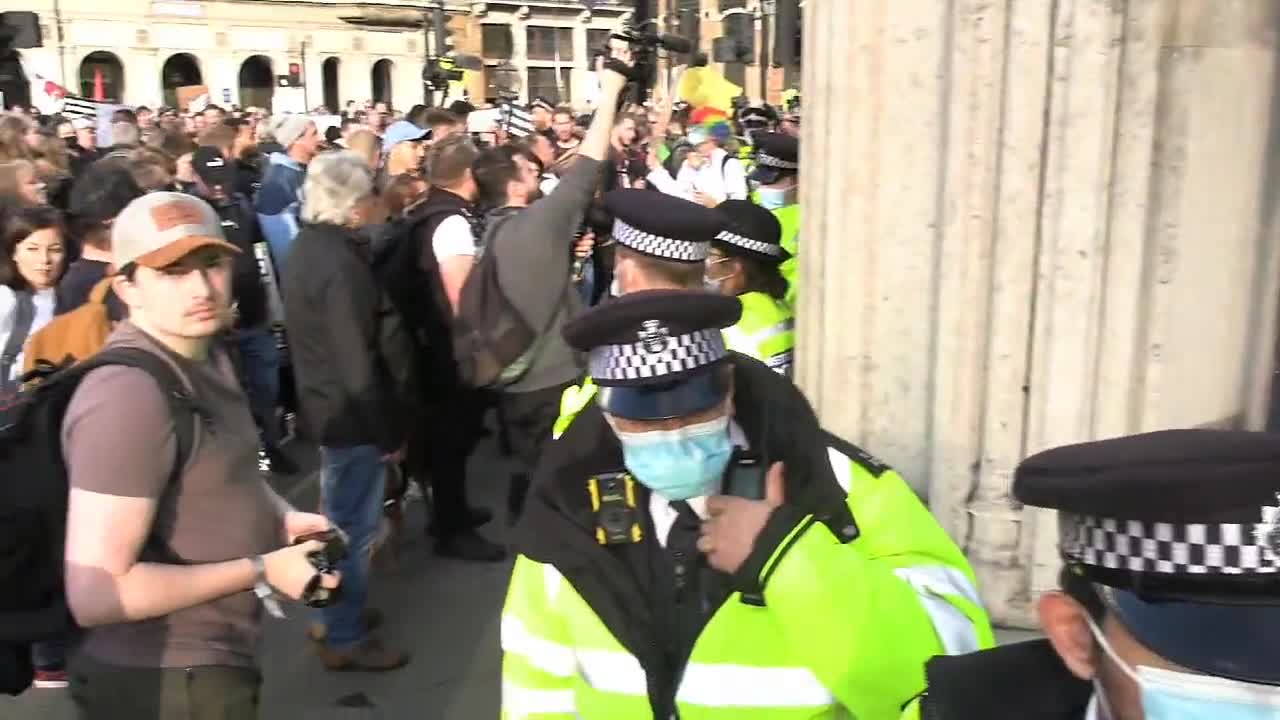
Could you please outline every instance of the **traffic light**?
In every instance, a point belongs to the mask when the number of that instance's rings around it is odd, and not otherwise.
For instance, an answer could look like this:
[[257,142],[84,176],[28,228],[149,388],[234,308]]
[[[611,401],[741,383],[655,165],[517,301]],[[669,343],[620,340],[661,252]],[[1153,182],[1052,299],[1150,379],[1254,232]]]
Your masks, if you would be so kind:
[[300,63],[291,63],[288,64],[288,73],[289,85],[292,87],[301,87],[303,83],[302,74],[302,67]]
[[725,35],[713,40],[713,59],[720,63],[751,63],[756,55],[754,16],[747,9],[729,9],[723,16],[722,22]]

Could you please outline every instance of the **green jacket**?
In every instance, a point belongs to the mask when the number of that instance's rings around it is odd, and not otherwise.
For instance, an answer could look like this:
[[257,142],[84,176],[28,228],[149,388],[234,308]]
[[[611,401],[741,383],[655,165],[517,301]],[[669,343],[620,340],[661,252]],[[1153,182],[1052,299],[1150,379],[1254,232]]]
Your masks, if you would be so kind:
[[[621,449],[595,404],[587,405],[559,442],[550,444],[539,463],[525,515],[515,533],[517,557],[502,616],[503,718],[617,720],[666,717],[675,709],[683,720],[774,718],[896,720],[903,707],[925,687],[924,664],[932,655],[964,653],[991,646],[994,639],[967,561],[901,477],[867,453],[822,431],[806,400],[789,381],[755,361],[735,355],[735,419],[766,466],[780,460],[786,469],[786,504],[775,511],[739,574],[723,577],[733,589],[699,634],[687,663],[675,668],[660,648],[663,595],[651,592],[643,559],[655,541],[603,547],[594,540],[594,517],[584,483],[593,474],[622,468]],[[647,519],[648,494],[636,503]]]
[[795,315],[786,304],[760,292],[751,292],[739,296],[743,309],[739,322],[723,331],[725,342],[729,349],[754,358],[763,362],[776,372],[791,378],[795,344]]

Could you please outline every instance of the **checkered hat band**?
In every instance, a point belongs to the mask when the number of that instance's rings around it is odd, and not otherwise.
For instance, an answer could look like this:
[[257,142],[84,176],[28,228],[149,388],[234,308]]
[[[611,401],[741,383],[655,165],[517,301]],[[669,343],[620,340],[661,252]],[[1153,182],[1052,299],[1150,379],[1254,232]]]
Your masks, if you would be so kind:
[[1267,522],[1228,524],[1180,524],[1133,521],[1059,513],[1059,533],[1062,552],[1069,560],[1092,566],[1157,574],[1186,575],[1229,575],[1270,574],[1280,572],[1280,558],[1272,548],[1267,535],[1274,534],[1275,526]]
[[727,356],[727,351],[720,328],[711,328],[680,335],[647,338],[630,344],[600,346],[592,350],[590,356],[590,374],[598,380],[609,381],[626,381],[658,378],[692,370],[712,364]]
[[760,152],[755,156],[756,164],[780,169],[795,170],[799,168],[798,162],[786,161],[771,155],[765,152]]
[[721,231],[717,236],[718,240],[752,251],[775,257],[781,257],[783,250],[781,246],[756,240],[727,231]]
[[662,258],[686,262],[700,262],[706,259],[708,252],[708,243],[689,241],[665,237],[644,231],[634,227],[619,219],[615,219],[612,235],[616,241],[637,251]]

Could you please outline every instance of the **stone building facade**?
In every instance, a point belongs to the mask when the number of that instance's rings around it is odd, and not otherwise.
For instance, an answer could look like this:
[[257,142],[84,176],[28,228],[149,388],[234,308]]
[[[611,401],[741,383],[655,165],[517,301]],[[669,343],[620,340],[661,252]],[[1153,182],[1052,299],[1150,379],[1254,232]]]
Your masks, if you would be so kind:
[[[427,2],[404,0],[126,0],[31,0],[23,7],[39,13],[44,47],[21,50],[25,70],[66,87],[72,92],[92,98],[97,89],[105,99],[150,106],[175,104],[177,87],[195,84],[208,86],[214,103],[268,106],[279,100],[279,78],[296,70],[304,86],[292,92],[295,105],[336,107],[349,101],[382,100],[404,109],[425,99],[421,77],[426,57],[436,52]],[[453,98],[465,93],[477,105],[501,90],[513,90],[524,102],[538,95],[584,109],[596,84],[590,67],[592,54],[633,15],[631,0],[499,0],[484,2],[445,0],[447,37],[445,50],[482,57],[485,69],[465,72],[464,80],[450,90]],[[695,38],[698,49],[710,53],[712,39],[722,32],[720,17],[724,11],[746,10],[755,22],[758,48],[772,45],[767,29],[773,0],[653,0],[659,30]],[[758,53],[754,62],[718,67],[750,97],[777,100],[783,90],[798,81],[798,68],[764,67]],[[662,55],[663,80],[674,81],[689,55]]]

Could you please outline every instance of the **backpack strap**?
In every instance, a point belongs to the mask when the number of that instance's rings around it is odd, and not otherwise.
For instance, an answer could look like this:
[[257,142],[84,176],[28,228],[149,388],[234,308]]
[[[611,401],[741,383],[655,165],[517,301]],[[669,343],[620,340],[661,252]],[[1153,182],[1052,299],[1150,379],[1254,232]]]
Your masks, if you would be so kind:
[[25,291],[16,291],[16,314],[14,324],[5,344],[0,353],[0,388],[9,388],[11,369],[22,349],[33,324],[35,311],[32,293]]
[[71,369],[82,377],[93,369],[110,365],[123,365],[143,370],[155,380],[169,404],[173,419],[177,450],[173,479],[177,479],[194,451],[197,427],[208,425],[208,414],[196,400],[171,364],[153,353],[140,348],[130,347],[109,347],[97,353]]

